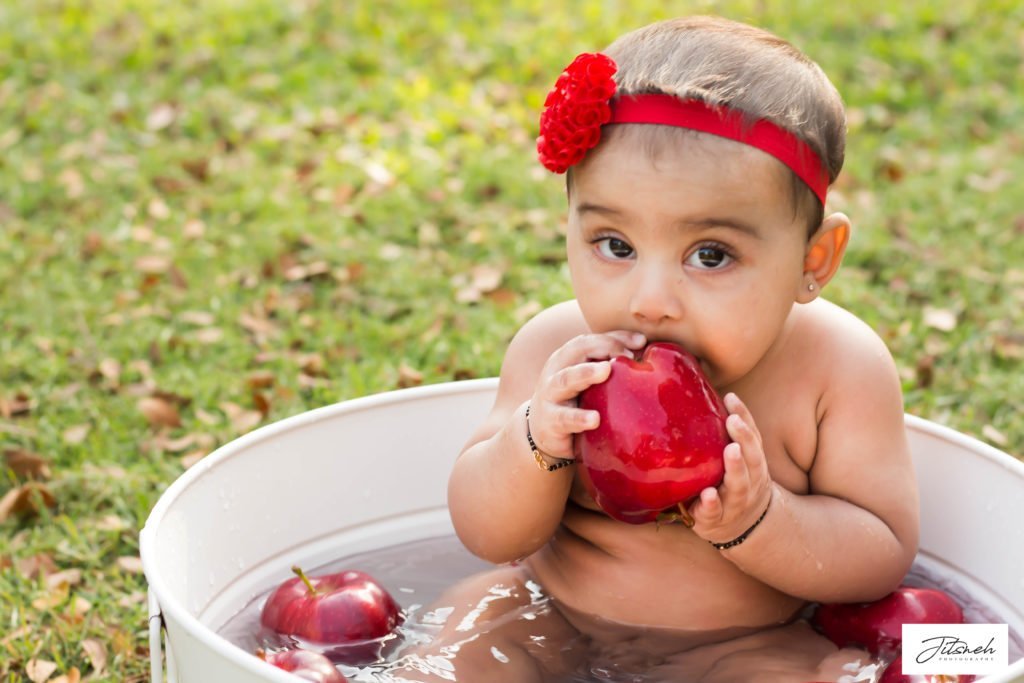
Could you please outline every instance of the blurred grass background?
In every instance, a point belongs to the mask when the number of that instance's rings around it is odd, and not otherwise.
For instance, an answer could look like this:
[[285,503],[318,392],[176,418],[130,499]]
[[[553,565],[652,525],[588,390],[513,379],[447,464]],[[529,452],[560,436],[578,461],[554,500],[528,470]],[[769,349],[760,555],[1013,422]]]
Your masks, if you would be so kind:
[[1024,136],[1024,10],[1017,1],[817,3],[774,0],[582,2],[278,1],[7,0],[0,3],[0,445],[4,452],[0,496],[0,675],[6,681],[144,680],[148,671],[144,590],[136,535],[161,491],[201,456],[253,427],[335,401],[403,386],[495,375],[507,341],[526,317],[571,295],[562,257],[563,184],[537,167],[533,149],[539,106],[561,68],[578,52],[598,50],[623,31],[679,13],[714,13],[763,26],[789,39],[822,65],[849,104],[847,165],[829,203],[852,216],[856,230],[844,268],[825,294],[869,322],[886,339],[900,366],[908,412],[942,422],[1021,457],[1024,427],[1018,401],[1024,394]]

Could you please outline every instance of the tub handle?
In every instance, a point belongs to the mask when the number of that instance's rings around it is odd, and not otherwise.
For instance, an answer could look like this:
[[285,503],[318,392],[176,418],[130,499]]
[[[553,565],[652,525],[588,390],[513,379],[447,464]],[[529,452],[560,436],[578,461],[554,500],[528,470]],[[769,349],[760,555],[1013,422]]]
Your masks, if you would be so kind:
[[164,624],[161,610],[153,591],[148,589],[149,619],[148,617],[151,674],[150,679],[151,683],[163,683],[164,679],[162,644],[162,638],[164,630]]

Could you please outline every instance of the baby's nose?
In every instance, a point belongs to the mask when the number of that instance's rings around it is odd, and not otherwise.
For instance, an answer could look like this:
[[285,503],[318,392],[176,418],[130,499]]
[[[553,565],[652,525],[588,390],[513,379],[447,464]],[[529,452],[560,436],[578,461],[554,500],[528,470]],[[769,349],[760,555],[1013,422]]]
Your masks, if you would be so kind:
[[650,324],[662,322],[668,320],[677,320],[681,318],[683,313],[682,303],[678,292],[679,285],[678,276],[653,272],[646,273],[639,279],[630,299],[630,312],[634,319]]

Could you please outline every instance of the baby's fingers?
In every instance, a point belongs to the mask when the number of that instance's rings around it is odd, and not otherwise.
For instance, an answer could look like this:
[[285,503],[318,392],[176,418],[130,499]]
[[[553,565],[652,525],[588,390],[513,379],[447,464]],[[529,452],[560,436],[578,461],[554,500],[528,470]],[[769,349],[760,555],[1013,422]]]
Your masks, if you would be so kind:
[[713,487],[707,487],[700,494],[696,501],[689,506],[688,512],[694,522],[693,528],[700,530],[713,528],[721,523],[725,513],[723,502],[717,490]]
[[552,358],[558,365],[563,367],[591,361],[605,360],[621,355],[633,356],[633,349],[642,348],[645,341],[643,335],[624,332],[612,332],[604,334],[589,334],[581,335],[573,339],[556,351]]
[[591,386],[605,381],[609,376],[611,369],[611,361],[599,361],[595,362],[588,362],[570,366],[558,371],[551,377],[547,394],[545,398],[555,403],[561,403],[574,399],[585,389]]
[[600,415],[597,411],[561,406],[555,406],[547,420],[547,429],[553,432],[561,434],[576,434],[596,428],[600,422]]

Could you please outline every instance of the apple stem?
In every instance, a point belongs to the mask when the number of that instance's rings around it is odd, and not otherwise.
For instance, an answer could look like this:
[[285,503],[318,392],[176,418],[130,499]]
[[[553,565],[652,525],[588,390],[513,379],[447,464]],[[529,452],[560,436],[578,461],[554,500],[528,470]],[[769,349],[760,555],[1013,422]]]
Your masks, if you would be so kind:
[[307,588],[310,594],[315,594],[318,592],[309,579],[298,565],[292,566],[292,571],[303,581]]
[[695,524],[695,520],[683,503],[681,501],[678,506],[680,517],[682,522],[686,528],[692,528]]

